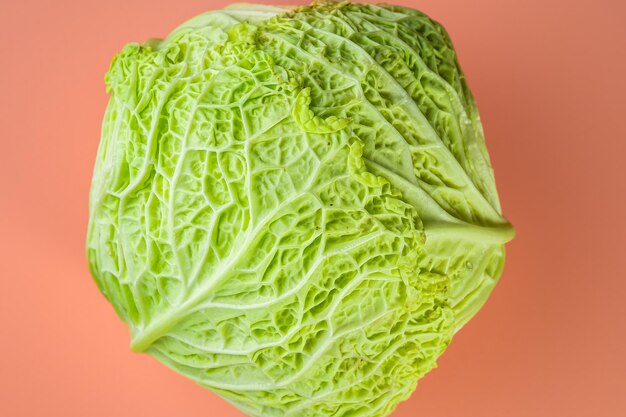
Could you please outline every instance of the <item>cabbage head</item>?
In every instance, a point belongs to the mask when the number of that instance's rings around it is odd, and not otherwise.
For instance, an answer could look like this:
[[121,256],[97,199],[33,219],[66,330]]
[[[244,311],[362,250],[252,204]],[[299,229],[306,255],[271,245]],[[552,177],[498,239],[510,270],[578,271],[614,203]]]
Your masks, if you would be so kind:
[[215,392],[252,417],[385,417],[415,389],[418,379],[431,370],[453,336],[483,305],[503,270],[504,244],[513,237],[513,229],[502,216],[479,116],[448,35],[441,26],[416,10],[392,6],[319,2],[299,9],[241,5],[196,16],[163,39],[127,45],[114,59],[105,79],[110,101],[106,111],[91,191],[87,254],[94,281],[132,332],[131,349],[149,354],[176,371]]

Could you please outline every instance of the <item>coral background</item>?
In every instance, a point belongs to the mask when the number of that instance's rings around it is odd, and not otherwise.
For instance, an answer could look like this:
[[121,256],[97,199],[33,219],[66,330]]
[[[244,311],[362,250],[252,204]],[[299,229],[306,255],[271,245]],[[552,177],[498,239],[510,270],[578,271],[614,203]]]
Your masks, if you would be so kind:
[[[626,3],[622,0],[441,0],[395,1],[423,10],[448,28],[480,108],[505,214],[518,229],[518,236],[508,247],[508,261],[501,281],[484,309],[458,334],[434,371],[425,377],[411,399],[399,407],[392,417],[541,417],[626,416],[626,359],[626,270]],[[97,417],[243,416],[224,401],[147,356],[129,352],[129,334],[90,279],[84,255],[88,189],[106,101],[103,76],[113,55],[126,43],[164,35],[180,23],[205,10],[221,7],[227,2],[205,0],[1,1],[0,15],[0,416]]]

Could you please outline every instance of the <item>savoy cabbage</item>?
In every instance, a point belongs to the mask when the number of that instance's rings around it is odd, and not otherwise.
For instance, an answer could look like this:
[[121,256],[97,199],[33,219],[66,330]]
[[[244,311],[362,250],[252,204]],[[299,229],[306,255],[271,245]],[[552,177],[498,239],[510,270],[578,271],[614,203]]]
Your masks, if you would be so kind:
[[91,190],[87,257],[97,285],[132,331],[132,350],[146,352],[180,373],[221,395],[250,416],[269,417],[343,416],[384,417],[413,391],[419,378],[433,368],[455,332],[481,308],[503,270],[504,244],[513,237],[513,229],[502,215],[478,113],[445,29],[418,11],[392,6],[324,2],[294,9],[246,5],[203,14],[182,25],[163,40],[128,45],[114,59],[105,80],[110,95]]

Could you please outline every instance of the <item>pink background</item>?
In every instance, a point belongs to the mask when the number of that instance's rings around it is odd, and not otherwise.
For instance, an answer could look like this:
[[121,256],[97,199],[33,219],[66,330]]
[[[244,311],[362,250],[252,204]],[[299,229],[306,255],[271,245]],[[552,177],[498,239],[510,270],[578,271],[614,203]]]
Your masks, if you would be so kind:
[[[458,335],[440,361],[440,367],[424,378],[411,400],[401,405],[393,417],[426,416],[431,417],[626,416],[626,301],[626,220],[626,2],[619,0],[498,0],[396,1],[425,11],[448,27],[481,110],[505,213],[519,230],[511,245],[503,278],[484,310]],[[226,4],[220,1],[65,1],[1,1],[0,10],[0,416],[172,417],[242,416],[219,398],[146,356],[130,353],[128,332],[96,288],[88,274],[84,253],[88,189],[106,101],[103,76],[113,55],[126,43],[163,35],[193,15]]]

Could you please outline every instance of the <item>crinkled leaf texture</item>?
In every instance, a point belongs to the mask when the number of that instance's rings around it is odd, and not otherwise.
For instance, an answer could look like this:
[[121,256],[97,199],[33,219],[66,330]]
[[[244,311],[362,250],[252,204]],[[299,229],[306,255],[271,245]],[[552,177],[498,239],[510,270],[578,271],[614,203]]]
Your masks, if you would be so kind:
[[478,114],[445,30],[420,12],[395,6],[320,3],[295,9],[246,5],[203,14],[182,25],[164,40],[126,46],[114,60],[105,79],[110,96],[91,190],[88,259],[97,285],[132,331],[132,349],[149,353],[173,369],[223,396],[250,416],[268,417],[349,416],[385,417],[413,391],[419,378],[432,369],[454,334],[482,306],[502,271],[505,245],[514,231],[502,216]]

